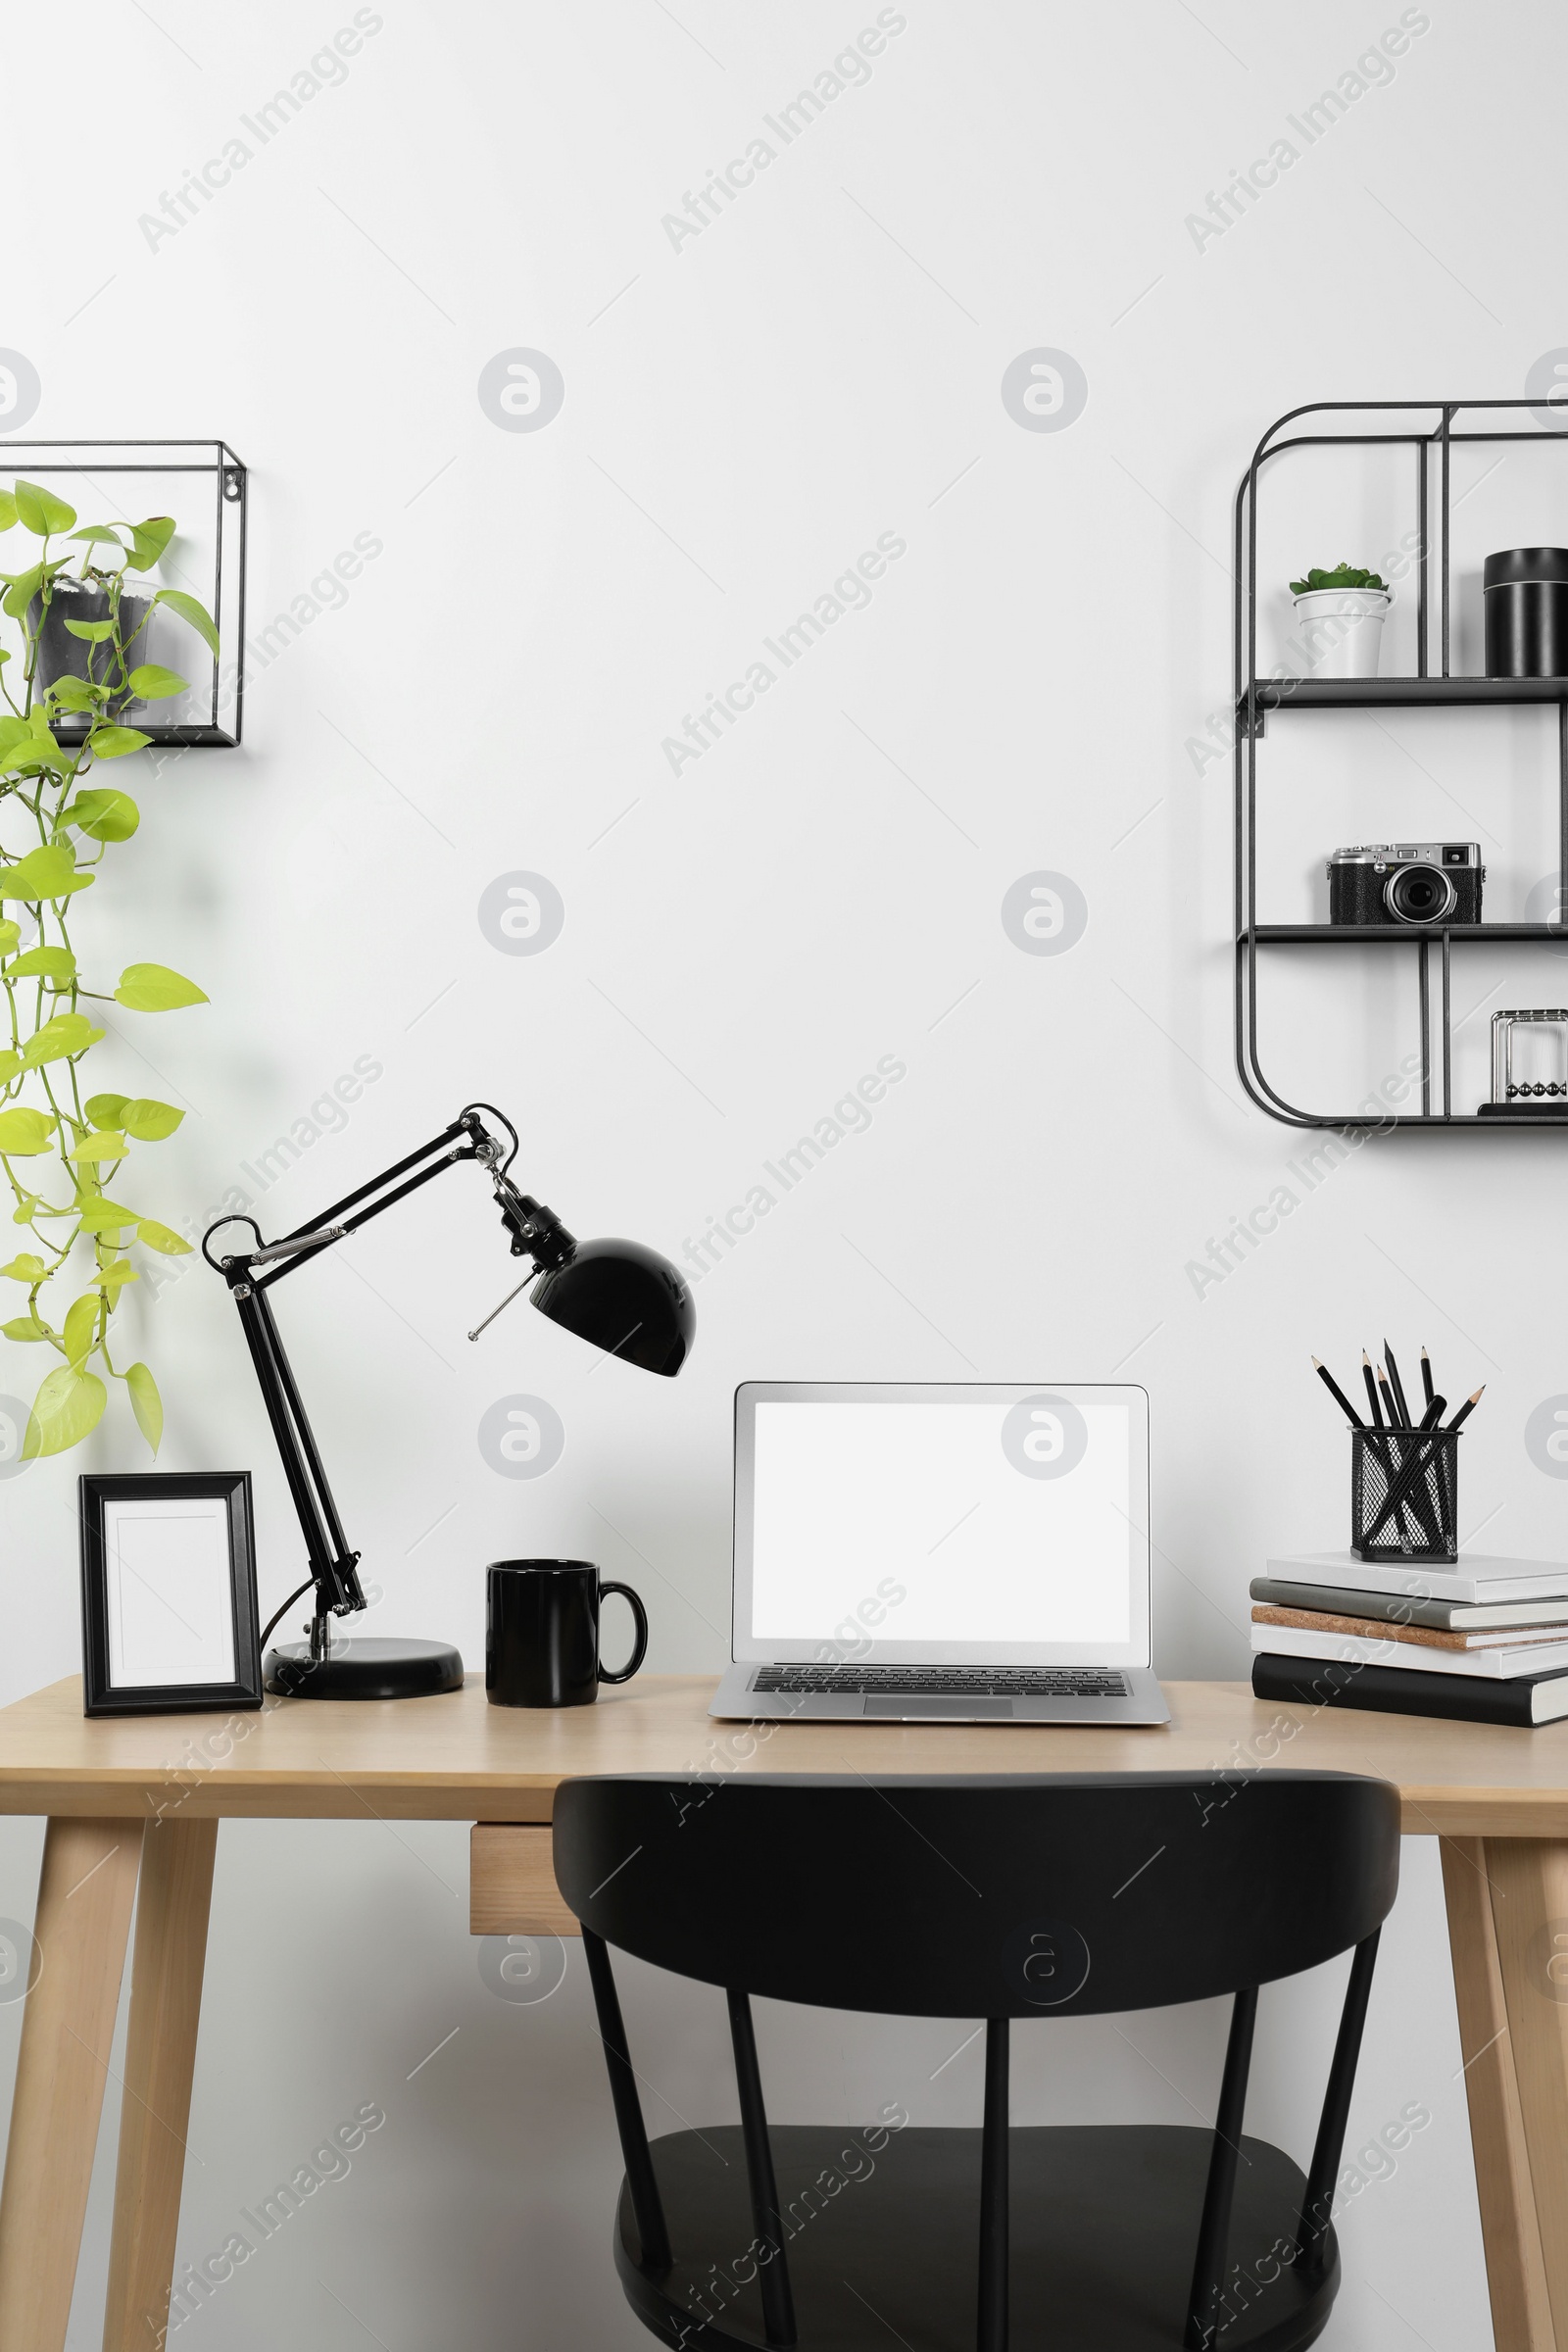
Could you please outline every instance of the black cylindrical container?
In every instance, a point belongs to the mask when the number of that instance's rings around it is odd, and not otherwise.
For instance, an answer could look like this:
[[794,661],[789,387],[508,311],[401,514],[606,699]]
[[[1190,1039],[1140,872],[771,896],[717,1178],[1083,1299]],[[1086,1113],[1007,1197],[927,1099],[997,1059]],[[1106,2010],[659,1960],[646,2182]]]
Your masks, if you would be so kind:
[[1462,1431],[1435,1426],[1431,1431],[1358,1428],[1352,1432],[1352,1503],[1351,1549],[1361,1561],[1405,1560],[1449,1563],[1457,1559],[1456,1513],[1457,1449]]
[[1486,674],[1491,677],[1568,677],[1568,548],[1539,547],[1498,551],[1485,559],[1484,584]]
[[[107,684],[116,672],[115,648],[106,641],[90,642],[74,636],[65,625],[70,620],[100,625],[118,617],[119,636],[128,668],[146,661],[144,625],[152,609],[152,597],[123,591],[118,600],[118,616],[105,588],[62,576],[54,581],[47,611],[40,596],[34,596],[27,610],[26,628],[37,635],[36,685],[43,689],[68,676],[98,684]],[[121,694],[105,706],[107,714],[117,719],[146,707],[128,694]],[[77,712],[68,715],[58,733],[65,734],[85,723]]]
[[[583,1561],[534,1560],[492,1563],[487,1572],[486,1690],[490,1704],[554,1708],[593,1703],[601,1683],[621,1684],[635,1675],[647,1650],[648,1623],[641,1599],[627,1585],[601,1579],[597,1565]],[[621,1593],[631,1606],[635,1624],[634,1650],[626,1667],[614,1672],[602,1667],[599,1652],[600,1606],[603,1595]]]

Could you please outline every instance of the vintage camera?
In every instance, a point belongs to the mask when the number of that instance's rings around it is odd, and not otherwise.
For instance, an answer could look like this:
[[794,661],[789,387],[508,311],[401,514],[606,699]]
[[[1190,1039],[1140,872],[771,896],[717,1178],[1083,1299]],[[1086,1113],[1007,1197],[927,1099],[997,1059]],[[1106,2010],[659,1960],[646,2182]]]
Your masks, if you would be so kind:
[[1360,846],[1338,849],[1325,864],[1330,886],[1330,921],[1338,926],[1378,926],[1480,923],[1485,872],[1478,844],[1449,842]]

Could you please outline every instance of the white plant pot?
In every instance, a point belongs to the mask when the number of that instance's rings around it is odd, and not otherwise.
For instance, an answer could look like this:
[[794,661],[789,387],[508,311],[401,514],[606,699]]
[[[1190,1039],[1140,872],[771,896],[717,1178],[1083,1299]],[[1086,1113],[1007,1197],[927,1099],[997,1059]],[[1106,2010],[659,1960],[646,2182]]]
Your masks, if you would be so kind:
[[1298,595],[1294,599],[1305,662],[1304,676],[1328,679],[1370,678],[1378,674],[1382,626],[1391,602],[1390,592],[1367,589],[1323,589]]

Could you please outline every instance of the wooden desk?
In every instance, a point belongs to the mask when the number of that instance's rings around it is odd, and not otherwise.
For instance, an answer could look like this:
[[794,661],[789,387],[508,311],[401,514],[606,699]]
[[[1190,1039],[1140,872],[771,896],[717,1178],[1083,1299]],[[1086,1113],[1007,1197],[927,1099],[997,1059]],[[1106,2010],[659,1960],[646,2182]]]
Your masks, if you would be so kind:
[[1439,1836],[1497,2352],[1568,2352],[1568,1724],[1526,1732],[1256,1703],[1244,1684],[1168,1685],[1172,1723],[1153,1730],[712,1724],[707,1717],[711,1681],[648,1677],[589,1708],[550,1714],[492,1709],[473,1681],[461,1693],[392,1705],[273,1701],[261,1714],[84,1721],[75,1679],[0,1710],[0,1813],[48,1815],[35,1929],[42,1969],[26,2000],[0,2212],[0,2346],[7,2352],[63,2352],[133,1903],[139,1888],[104,2352],[149,2352],[167,2322],[219,1820],[225,1817],[442,1819],[473,1822],[470,1923],[474,1933],[573,1932],[549,1873],[549,1820],[562,1780],[599,1771],[979,1772],[1323,1767],[1380,1776],[1399,1786],[1406,1833]]

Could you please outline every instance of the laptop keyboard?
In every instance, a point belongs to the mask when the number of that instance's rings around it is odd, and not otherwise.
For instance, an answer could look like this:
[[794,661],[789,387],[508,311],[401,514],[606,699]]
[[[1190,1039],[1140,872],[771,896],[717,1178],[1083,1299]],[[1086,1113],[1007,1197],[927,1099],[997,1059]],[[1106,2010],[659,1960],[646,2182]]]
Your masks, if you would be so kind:
[[1127,1678],[1114,1670],[1073,1669],[1008,1669],[894,1667],[854,1669],[783,1665],[759,1669],[752,1689],[757,1694],[920,1695],[962,1697],[1001,1696],[1052,1698],[1112,1698],[1128,1696]]

